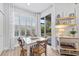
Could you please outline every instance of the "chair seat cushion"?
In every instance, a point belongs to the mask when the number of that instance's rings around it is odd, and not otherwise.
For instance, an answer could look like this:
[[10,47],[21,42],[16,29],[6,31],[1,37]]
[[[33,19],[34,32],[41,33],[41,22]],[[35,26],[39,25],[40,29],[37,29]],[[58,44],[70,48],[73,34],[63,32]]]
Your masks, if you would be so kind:
[[37,48],[33,48],[33,53],[40,53],[40,54],[45,52],[45,48],[44,48],[40,46],[40,47]]

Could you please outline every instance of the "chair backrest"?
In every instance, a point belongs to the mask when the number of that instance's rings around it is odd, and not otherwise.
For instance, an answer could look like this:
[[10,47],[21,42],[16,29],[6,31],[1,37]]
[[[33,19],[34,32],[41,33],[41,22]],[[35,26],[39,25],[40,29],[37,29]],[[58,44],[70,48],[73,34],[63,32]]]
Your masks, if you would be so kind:
[[[46,53],[47,50],[47,40],[44,40],[44,41],[37,41],[37,44],[33,45],[30,48],[31,53],[30,54],[33,55],[34,53],[32,49],[34,48],[34,49],[37,49],[38,52],[39,54],[39,51],[41,51],[41,53],[44,53],[45,52]],[[45,50],[43,51],[43,49]],[[37,48],[38,48],[38,49]]]
[[24,40],[19,37],[18,39],[17,39],[20,46],[21,47],[23,47],[25,43]]
[[47,44],[47,40],[42,40],[44,41],[37,41],[37,46],[39,47],[40,46],[44,48],[46,48]]

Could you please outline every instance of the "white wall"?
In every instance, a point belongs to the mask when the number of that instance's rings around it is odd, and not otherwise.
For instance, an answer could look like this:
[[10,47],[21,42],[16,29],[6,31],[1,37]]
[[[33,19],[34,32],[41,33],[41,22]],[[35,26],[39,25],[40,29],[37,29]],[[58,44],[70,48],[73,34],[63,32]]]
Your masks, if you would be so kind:
[[2,52],[3,48],[3,13],[2,15],[3,4],[1,2],[0,7],[0,54]]
[[4,3],[3,6],[3,11],[5,15],[3,18],[3,35],[4,39],[3,37],[4,42],[3,40],[4,46],[3,45],[4,49],[10,49],[12,46],[12,42],[11,44],[13,37],[13,22],[12,24],[13,17],[12,19],[13,14],[12,13],[13,9],[11,8],[12,4],[6,3]]
[[77,35],[79,38],[79,4],[77,4],[76,6],[75,4],[76,13],[77,19],[76,17],[77,29],[77,33],[78,31]]
[[41,17],[44,17],[50,14],[51,14],[52,10],[53,11],[52,7],[54,6],[52,4],[51,6],[41,13]]

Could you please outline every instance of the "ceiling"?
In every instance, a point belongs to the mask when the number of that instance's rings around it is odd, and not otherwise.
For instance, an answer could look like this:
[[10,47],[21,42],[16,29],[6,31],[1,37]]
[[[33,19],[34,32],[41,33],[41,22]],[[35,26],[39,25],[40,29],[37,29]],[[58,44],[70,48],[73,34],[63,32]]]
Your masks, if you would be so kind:
[[26,3],[15,3],[14,5],[17,7],[28,10],[34,12],[42,12],[43,11],[52,5],[52,3],[30,3],[30,5],[29,5]]

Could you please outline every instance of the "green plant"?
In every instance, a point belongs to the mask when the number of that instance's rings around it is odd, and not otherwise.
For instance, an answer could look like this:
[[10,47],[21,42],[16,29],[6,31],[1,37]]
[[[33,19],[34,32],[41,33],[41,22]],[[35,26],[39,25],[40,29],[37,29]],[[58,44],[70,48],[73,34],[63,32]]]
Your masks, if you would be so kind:
[[76,33],[76,31],[70,31],[70,34],[75,35]]
[[70,30],[70,34],[74,35],[73,36],[77,33],[74,29],[74,27],[71,32]]
[[44,33],[44,26],[42,26],[41,29],[41,33]]

